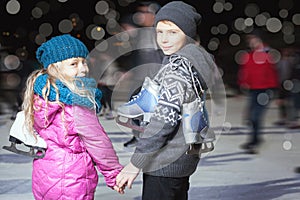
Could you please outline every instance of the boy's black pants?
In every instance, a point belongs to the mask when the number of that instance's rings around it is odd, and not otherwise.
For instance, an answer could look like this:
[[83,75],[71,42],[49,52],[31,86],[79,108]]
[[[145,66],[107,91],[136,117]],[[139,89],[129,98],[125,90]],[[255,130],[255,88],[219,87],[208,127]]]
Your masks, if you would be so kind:
[[143,185],[142,200],[187,200],[188,198],[189,182],[189,177],[183,177],[177,178],[167,177],[153,176],[145,174],[143,174]]

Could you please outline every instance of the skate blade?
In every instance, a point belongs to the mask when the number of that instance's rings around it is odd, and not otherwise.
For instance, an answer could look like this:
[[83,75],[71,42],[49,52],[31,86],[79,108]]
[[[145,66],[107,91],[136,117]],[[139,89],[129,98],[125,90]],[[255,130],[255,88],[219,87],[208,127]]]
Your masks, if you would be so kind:
[[[117,116],[115,119],[118,124],[129,128],[137,131],[142,133],[142,131],[143,133],[145,129],[144,127],[133,124],[133,122],[131,118],[127,118],[127,120],[125,121],[123,121],[119,118],[121,118],[121,116]],[[123,116],[122,118],[124,118]]]
[[141,119],[143,116],[143,114],[129,115],[127,115],[123,113],[117,112],[117,116],[120,116],[126,118],[137,119]]
[[3,146],[2,148],[6,150],[20,155],[32,157],[32,158],[37,159],[43,158],[45,155],[45,150],[43,149],[39,149],[41,148],[36,149],[36,152],[35,152],[33,147],[30,147],[30,148],[29,152],[23,151],[16,148],[16,144],[12,143],[11,142],[11,146]]
[[214,149],[214,145],[211,141],[210,143],[193,144],[191,144],[189,150],[185,153],[189,155],[198,154],[207,153],[213,151]]
[[208,142],[210,143],[203,143],[203,147],[202,145],[203,148],[201,148],[200,153],[206,153],[210,152],[214,150],[214,143],[212,142]]

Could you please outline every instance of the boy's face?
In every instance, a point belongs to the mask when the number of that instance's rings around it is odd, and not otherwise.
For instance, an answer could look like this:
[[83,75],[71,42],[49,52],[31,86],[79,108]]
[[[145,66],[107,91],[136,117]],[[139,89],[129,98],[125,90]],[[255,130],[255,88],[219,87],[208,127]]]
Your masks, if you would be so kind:
[[63,73],[71,77],[85,77],[88,73],[89,70],[86,61],[86,59],[78,57],[79,58],[71,58],[63,61],[62,64],[61,69]]
[[156,27],[157,41],[158,44],[164,53],[166,55],[170,55],[176,52],[182,48],[186,43],[186,36],[184,33],[177,25],[170,21],[161,21],[159,22],[158,22]]

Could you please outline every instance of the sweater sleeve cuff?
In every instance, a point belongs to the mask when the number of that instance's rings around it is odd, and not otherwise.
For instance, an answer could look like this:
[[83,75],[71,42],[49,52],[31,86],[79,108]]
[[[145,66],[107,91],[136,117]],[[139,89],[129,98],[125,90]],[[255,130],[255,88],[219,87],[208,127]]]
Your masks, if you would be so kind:
[[152,153],[134,153],[131,158],[131,163],[136,167],[140,169],[142,169],[146,167],[150,160],[152,155]]

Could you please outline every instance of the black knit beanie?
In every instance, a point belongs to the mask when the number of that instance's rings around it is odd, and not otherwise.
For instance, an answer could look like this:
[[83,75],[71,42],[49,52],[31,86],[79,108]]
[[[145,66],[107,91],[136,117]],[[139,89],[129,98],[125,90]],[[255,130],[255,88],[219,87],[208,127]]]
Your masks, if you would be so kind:
[[173,1],[169,3],[168,3],[161,8],[158,12],[155,17],[155,27],[159,21],[166,20],[170,21],[177,25],[186,35],[194,39],[197,34],[197,26],[200,24],[201,20],[201,15],[197,12],[195,8],[190,5],[185,3],[181,1]]

